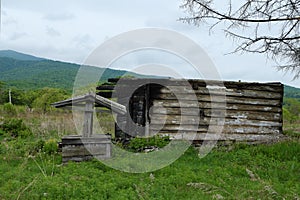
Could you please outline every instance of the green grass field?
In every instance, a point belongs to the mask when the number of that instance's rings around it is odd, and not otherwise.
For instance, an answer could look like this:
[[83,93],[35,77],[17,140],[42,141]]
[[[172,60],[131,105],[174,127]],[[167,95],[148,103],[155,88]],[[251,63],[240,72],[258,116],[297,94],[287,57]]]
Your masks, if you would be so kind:
[[[114,170],[95,160],[89,162],[61,164],[61,155],[57,151],[56,143],[62,135],[72,133],[74,128],[71,124],[70,114],[62,113],[50,115],[29,114],[25,113],[18,114],[18,118],[24,118],[24,125],[19,136],[12,136],[10,132],[1,130],[0,135],[0,199],[114,199],[300,199],[300,146],[299,133],[288,131],[292,136],[289,140],[267,145],[252,145],[238,144],[228,147],[217,147],[205,157],[200,159],[196,148],[191,147],[174,163],[162,169],[149,173],[133,174]],[[106,116],[106,124],[109,124],[109,116]],[[28,131],[26,127],[31,127]]]

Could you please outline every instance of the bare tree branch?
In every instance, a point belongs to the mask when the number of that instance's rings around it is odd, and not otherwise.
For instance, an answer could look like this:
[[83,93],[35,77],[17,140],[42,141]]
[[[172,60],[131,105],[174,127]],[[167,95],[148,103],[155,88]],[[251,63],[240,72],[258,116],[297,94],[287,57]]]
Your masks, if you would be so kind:
[[[264,53],[272,57],[275,61],[280,60],[286,60],[286,65],[278,66],[281,70],[294,72],[296,78],[300,78],[300,0],[244,0],[244,2],[227,0],[228,10],[221,11],[215,7],[215,0],[183,0],[183,5],[181,6],[189,15],[188,17],[180,18],[181,21],[199,26],[201,22],[212,22],[210,29],[210,31],[222,22],[224,22],[226,26],[225,34],[240,41],[234,52],[239,52]],[[243,31],[247,29],[249,31]]]

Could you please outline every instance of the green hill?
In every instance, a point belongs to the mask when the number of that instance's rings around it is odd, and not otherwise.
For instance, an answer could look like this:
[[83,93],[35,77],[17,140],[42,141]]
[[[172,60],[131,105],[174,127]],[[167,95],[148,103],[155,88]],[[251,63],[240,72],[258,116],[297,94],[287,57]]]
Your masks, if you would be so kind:
[[[60,88],[68,90],[72,90],[75,78],[81,65],[57,61],[48,60],[40,58],[32,57],[29,55],[24,54],[20,54],[16,52],[10,51],[0,51],[0,69],[1,73],[0,77],[0,81],[4,82],[8,87],[16,87],[19,89],[26,90],[37,89],[47,87]],[[122,70],[116,70],[103,68],[93,67],[89,67],[91,74],[102,72],[103,74],[100,81],[105,81],[109,78],[113,78],[121,76],[125,74],[131,75],[137,77],[147,77],[145,76],[129,72]],[[5,57],[6,54],[9,57]]]
[[300,100],[300,89],[298,88],[293,87],[286,85],[284,87],[284,97],[289,98],[294,98]]
[[32,61],[38,61],[45,60],[44,58],[40,58],[33,56],[25,54],[10,50],[0,50],[0,58],[5,58],[3,57],[12,58],[17,60]]
[[[37,89],[47,87],[60,88],[68,90],[72,90],[75,78],[81,65],[51,60],[44,59],[10,50],[0,50],[0,81],[6,82],[4,83],[9,87],[13,86],[19,88],[17,89],[26,90]],[[153,76],[146,76],[121,70],[117,70],[101,68],[91,67],[91,73],[99,73],[99,69],[103,74],[100,81],[105,81],[109,78],[119,77],[125,74],[131,75],[137,77],[155,77]],[[300,89],[293,87],[285,85],[284,92],[284,96],[287,98],[295,98],[300,100]]]

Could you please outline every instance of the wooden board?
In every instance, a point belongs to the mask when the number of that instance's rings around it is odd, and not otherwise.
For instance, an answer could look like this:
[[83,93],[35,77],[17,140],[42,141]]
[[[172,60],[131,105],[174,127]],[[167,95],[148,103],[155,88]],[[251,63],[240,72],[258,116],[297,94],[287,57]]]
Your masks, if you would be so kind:
[[[222,127],[218,127],[222,132],[224,134],[246,134],[244,135],[251,134],[281,134],[281,127],[275,127],[269,126],[271,127],[250,126],[230,125],[225,125]],[[186,133],[191,132],[206,133],[210,129],[201,126],[200,128],[196,128],[195,126],[187,125],[182,126],[174,125],[165,125],[162,129],[159,124],[159,126],[152,125],[150,128],[151,131],[168,133],[173,134],[178,132],[179,131]],[[213,129],[215,128],[217,127],[213,127]]]
[[282,116],[280,113],[266,112],[250,111],[228,110],[216,110],[212,113],[210,109],[203,109],[203,113],[200,117],[200,110],[195,110],[197,109],[191,110],[192,109],[189,110],[177,108],[171,109],[173,108],[164,108],[154,107],[152,110],[151,118],[153,119],[157,118],[158,119],[165,117],[169,118],[171,120],[172,118],[176,119],[181,117],[182,116],[189,118],[193,118],[193,116],[195,116],[199,118],[204,117],[207,118],[213,117],[218,118],[223,115],[225,115],[225,118],[236,119],[261,120],[270,121],[276,121],[280,122],[282,120]]
[[167,101],[170,100],[177,100],[179,101],[184,100],[183,102],[187,101],[188,100],[192,100],[202,102],[222,103],[239,104],[259,105],[274,106],[281,106],[281,104],[282,104],[280,100],[264,99],[257,99],[241,97],[228,97],[230,96],[225,97],[204,95],[197,96],[197,100],[196,98],[195,100],[195,95],[191,94],[187,94],[178,96],[176,96],[173,94],[158,94],[154,97],[154,99]]
[[[151,124],[197,124],[195,123],[204,124],[215,124],[219,121],[222,119],[215,117],[216,118],[206,117],[200,119],[199,117],[196,118],[192,116],[170,115],[172,116],[160,115],[152,115],[151,118]],[[250,119],[240,118],[226,117],[224,120],[226,124],[231,125],[244,125],[265,126],[282,126],[282,122],[279,120],[267,120],[261,119],[263,120],[259,120],[256,118]]]
[[258,98],[269,99],[279,99],[279,101],[282,97],[282,94],[277,92],[263,91],[258,90],[240,89],[235,88],[231,89],[225,88],[227,89],[217,89],[197,88],[199,89],[195,90],[194,91],[192,87],[180,86],[171,86],[169,87],[160,89],[160,93],[165,94],[175,93],[176,94],[196,94],[197,96],[202,95],[217,95],[215,96],[222,95],[238,97]]
[[229,89],[237,88],[238,89],[260,90],[262,91],[279,92],[279,93],[283,91],[283,84],[279,83],[280,82],[268,83],[246,82],[223,81],[207,80],[193,79],[187,80],[181,79],[183,80],[177,79],[140,79],[136,78],[132,79],[121,79],[117,78],[119,79],[110,79],[108,80],[109,82],[117,84],[118,86],[122,85],[126,86],[126,85],[130,86],[131,85],[139,85],[141,86],[150,83],[154,83],[163,85],[174,86],[179,86],[186,85],[186,83],[190,83],[191,87],[197,89],[197,87],[216,86],[224,86]]
[[[153,102],[153,106],[162,108],[163,107],[169,111],[173,110],[178,113],[178,108],[196,108],[201,109],[205,108],[206,109],[210,109],[213,105],[209,102],[198,102],[186,100],[180,102],[182,103],[181,106],[177,100],[156,100]],[[216,102],[217,103],[213,103],[214,110],[219,108],[222,109],[226,108],[226,110],[230,110],[249,111],[272,112],[276,113],[280,113],[282,110],[281,106],[275,106],[277,107],[265,105],[254,105],[240,104],[226,103],[224,106],[224,103],[220,103]]]
[[274,140],[276,141],[283,137],[281,134],[272,134],[268,135],[262,134],[246,134],[248,135],[242,134],[223,134],[219,135],[202,133],[195,134],[185,133],[184,135],[180,134],[174,134],[169,136],[173,139],[177,139],[194,140],[194,141],[201,140],[201,141],[205,140],[212,141],[216,140],[221,141],[269,141],[269,142]]

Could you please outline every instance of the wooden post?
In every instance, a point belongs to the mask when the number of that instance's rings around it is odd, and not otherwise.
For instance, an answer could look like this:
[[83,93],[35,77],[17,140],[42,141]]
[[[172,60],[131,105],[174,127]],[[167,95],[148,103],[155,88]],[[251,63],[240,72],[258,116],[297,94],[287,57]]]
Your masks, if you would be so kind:
[[88,100],[86,101],[85,112],[84,118],[83,131],[83,137],[91,137],[93,132],[93,118],[94,106],[94,102]]
[[12,104],[11,89],[9,89],[9,103]]

